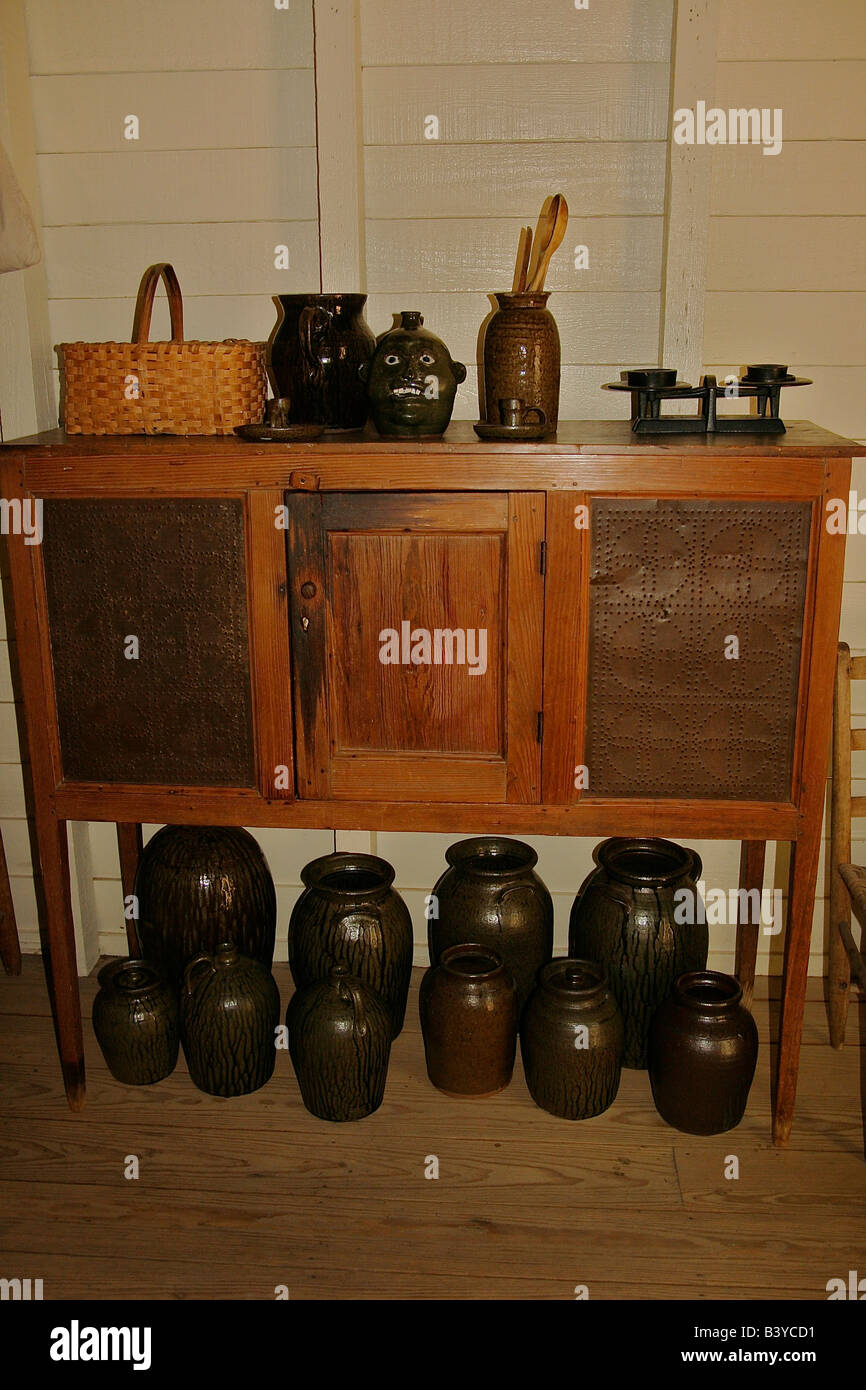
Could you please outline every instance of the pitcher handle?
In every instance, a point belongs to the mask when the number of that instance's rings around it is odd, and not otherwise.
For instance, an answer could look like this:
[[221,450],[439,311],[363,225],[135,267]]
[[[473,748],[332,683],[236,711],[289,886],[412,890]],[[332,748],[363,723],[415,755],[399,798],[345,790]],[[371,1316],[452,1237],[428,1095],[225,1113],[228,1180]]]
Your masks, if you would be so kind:
[[321,387],[324,378],[325,366],[315,349],[313,336],[320,336],[332,322],[333,316],[329,310],[319,305],[307,305],[302,309],[298,323],[298,329],[303,358],[306,368],[306,375],[310,384],[315,387]]
[[367,1019],[360,991],[357,985],[349,983],[347,979],[341,979],[338,986],[340,997],[347,1003],[351,1002],[353,1008],[354,1018],[353,1032],[359,1037],[367,1036]]
[[193,957],[186,965],[184,973],[184,985],[185,991],[188,996],[192,994],[192,976],[197,967],[205,963],[209,966],[211,973],[215,973],[216,969],[214,965],[212,956],[205,952],[202,952]]

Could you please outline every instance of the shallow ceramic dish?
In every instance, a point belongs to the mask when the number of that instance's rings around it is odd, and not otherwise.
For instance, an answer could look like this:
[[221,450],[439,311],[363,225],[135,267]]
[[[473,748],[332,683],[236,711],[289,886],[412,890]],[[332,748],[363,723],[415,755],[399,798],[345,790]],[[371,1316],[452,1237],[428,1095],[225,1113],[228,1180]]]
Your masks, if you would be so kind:
[[253,423],[235,427],[234,433],[244,440],[259,442],[300,442],[316,440],[324,433],[325,425],[313,423],[299,423],[281,427]]
[[476,433],[481,439],[499,441],[539,441],[553,433],[547,424],[534,423],[512,426],[479,422],[473,426]]

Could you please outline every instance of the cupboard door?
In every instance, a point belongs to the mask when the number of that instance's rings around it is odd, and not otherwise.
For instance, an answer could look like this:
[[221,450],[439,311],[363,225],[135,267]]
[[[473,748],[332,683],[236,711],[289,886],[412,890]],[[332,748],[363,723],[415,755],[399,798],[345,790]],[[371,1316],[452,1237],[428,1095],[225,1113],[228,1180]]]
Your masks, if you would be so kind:
[[237,500],[101,500],[45,499],[43,559],[62,769],[66,781],[193,786],[253,786],[255,781],[243,505]]
[[543,582],[539,562],[544,520],[544,497],[533,494],[394,494],[287,494],[298,789],[299,796],[396,801],[496,802],[539,800]]
[[[549,645],[581,651],[572,685],[575,716],[574,757],[567,748],[558,763],[583,769],[582,788],[588,797],[682,799],[789,802],[792,797],[800,667],[812,521],[811,502],[690,499],[598,496],[588,499],[589,528],[552,547],[550,594],[557,594],[557,609],[547,611]],[[583,548],[583,563],[572,560],[575,580],[569,593],[554,581],[554,567],[575,540]],[[563,507],[562,537],[569,535],[569,511]],[[546,747],[545,766],[555,752]],[[569,789],[560,799],[577,799]]]

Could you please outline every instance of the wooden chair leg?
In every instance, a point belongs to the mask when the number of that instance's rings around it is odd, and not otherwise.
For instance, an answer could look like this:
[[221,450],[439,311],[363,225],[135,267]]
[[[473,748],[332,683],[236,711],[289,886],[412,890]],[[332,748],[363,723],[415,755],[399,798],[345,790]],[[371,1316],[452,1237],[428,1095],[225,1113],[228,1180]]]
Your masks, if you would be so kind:
[[[124,903],[134,892],[135,876],[143,846],[142,826],[137,823],[117,823],[116,827]],[[137,919],[126,916],[125,923],[130,957],[137,958],[142,954],[137,930]]]
[[[746,1008],[752,1008],[759,929],[759,921],[748,921],[743,918],[741,897],[737,934],[735,974],[743,990],[743,1001]],[[741,848],[739,888],[748,892],[756,889],[760,895],[763,885],[766,848],[766,841],[741,841]]]
[[43,938],[43,953],[65,1089],[69,1106],[74,1111],[80,1111],[85,1103],[85,1074],[83,1037],[69,871],[67,825],[37,805],[35,820],[38,840],[41,888],[44,895],[45,919]]
[[6,974],[18,976],[21,972],[21,953],[7,864],[2,838],[0,834],[0,955]]
[[829,940],[828,958],[827,1001],[830,1043],[836,1050],[843,1046],[846,1029],[850,991],[850,962],[840,931],[845,924],[850,931],[851,915],[850,899],[839,873],[839,865],[849,863],[851,852],[850,648],[841,642],[837,649],[834,715],[830,832]]

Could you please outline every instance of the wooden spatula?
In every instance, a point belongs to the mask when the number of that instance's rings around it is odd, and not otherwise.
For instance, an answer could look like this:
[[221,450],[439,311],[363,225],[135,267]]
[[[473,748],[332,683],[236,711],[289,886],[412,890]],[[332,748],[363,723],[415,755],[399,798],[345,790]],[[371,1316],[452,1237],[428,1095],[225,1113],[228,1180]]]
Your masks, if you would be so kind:
[[[542,292],[548,268],[553,255],[563,241],[568,223],[568,208],[564,195],[557,194],[552,198],[548,216],[550,228],[545,244],[541,247],[534,270],[530,267],[527,289],[531,292]],[[533,260],[535,260],[535,251],[539,248],[533,247]]]
[[541,256],[553,230],[553,220],[551,216],[551,206],[553,202],[553,196],[549,195],[545,200],[539,216],[532,244],[532,252],[524,288],[529,289],[536,274]]
[[524,293],[526,286],[526,282],[532,247],[532,228],[527,226],[521,229],[512,288],[512,293]]

